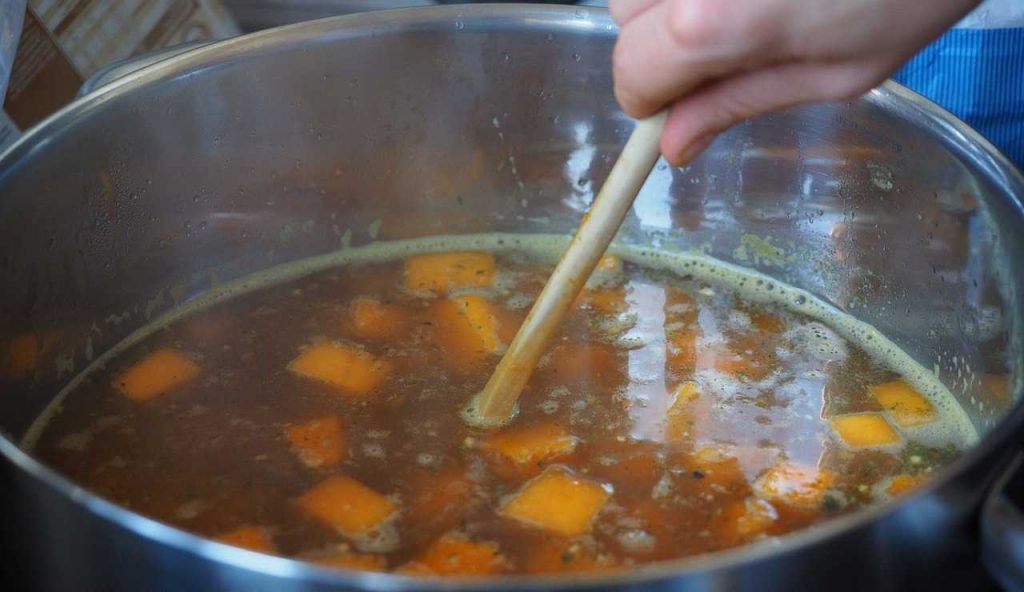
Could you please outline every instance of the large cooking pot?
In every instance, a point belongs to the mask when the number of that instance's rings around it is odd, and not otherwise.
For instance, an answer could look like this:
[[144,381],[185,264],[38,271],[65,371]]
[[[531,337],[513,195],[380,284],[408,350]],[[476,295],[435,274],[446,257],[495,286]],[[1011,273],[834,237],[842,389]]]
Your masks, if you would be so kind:
[[[98,499],[41,465],[17,444],[27,426],[59,388],[94,357],[155,316],[223,282],[284,262],[369,242],[438,233],[569,231],[575,226],[633,125],[612,99],[609,59],[616,32],[606,12],[568,7],[464,6],[369,14],[319,21],[251,35],[183,53],[98,89],[31,131],[0,159],[0,355],[0,423],[6,532],[13,542],[2,561],[33,585],[52,590],[387,589],[441,586],[388,575],[334,571],[209,542]],[[735,550],[611,575],[486,582],[485,588],[595,587],[797,589],[867,587],[877,590],[948,582],[973,559],[978,507],[997,471],[1017,451],[1024,413],[1018,397],[986,387],[983,375],[1009,375],[1019,366],[1022,275],[1016,272],[1024,249],[1023,178],[989,144],[953,117],[897,85],[887,84],[856,101],[803,108],[736,126],[687,168],[656,167],[618,239],[672,250],[695,249],[753,267],[813,292],[877,327],[948,382],[983,439],[916,494],[807,530]],[[1011,528],[997,522],[986,529],[999,560],[1012,567]],[[11,361],[17,339],[36,339],[30,354]]]

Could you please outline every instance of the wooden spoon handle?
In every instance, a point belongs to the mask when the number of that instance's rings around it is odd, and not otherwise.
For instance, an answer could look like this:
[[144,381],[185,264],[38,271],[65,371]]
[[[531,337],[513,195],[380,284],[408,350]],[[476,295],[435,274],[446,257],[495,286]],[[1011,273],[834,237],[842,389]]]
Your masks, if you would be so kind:
[[512,417],[518,397],[559,326],[619,228],[624,218],[659,157],[659,143],[666,115],[662,112],[638,123],[589,210],[584,216],[575,235],[485,387],[465,408],[462,416],[469,424],[479,427],[495,427],[504,424]]

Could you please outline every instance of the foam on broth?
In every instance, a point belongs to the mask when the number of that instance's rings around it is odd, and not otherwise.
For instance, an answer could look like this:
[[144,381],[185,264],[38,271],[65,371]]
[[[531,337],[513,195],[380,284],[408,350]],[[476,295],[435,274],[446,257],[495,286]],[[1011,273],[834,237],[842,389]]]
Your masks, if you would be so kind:
[[[940,433],[928,434],[930,440],[954,443],[961,447],[971,446],[979,438],[966,413],[952,394],[932,371],[928,370],[872,326],[847,315],[807,291],[783,284],[767,275],[699,253],[670,252],[614,243],[608,252],[645,268],[665,271],[722,286],[747,300],[769,304],[818,320],[861,348],[912,384],[933,403],[942,415]],[[21,445],[30,450],[64,398],[88,375],[103,367],[114,357],[169,324],[213,305],[256,290],[290,281],[336,267],[399,260],[412,254],[479,250],[498,254],[521,253],[537,260],[552,264],[558,260],[570,240],[566,235],[490,233],[485,234],[445,236],[383,242],[346,249],[278,266],[226,283],[163,315],[153,322],[137,330],[100,356],[71,381],[54,399],[27,431]],[[920,430],[926,433],[937,429],[933,427]]]
[[[811,295],[754,271],[705,256],[614,244],[609,251],[627,263],[623,292],[629,314],[579,313],[571,336],[614,350],[621,376],[566,385],[551,377],[552,357],[544,359],[518,425],[553,421],[571,429],[576,450],[508,473],[483,451],[490,435],[467,428],[457,419],[458,410],[475,393],[470,389],[439,400],[434,381],[475,384],[432,367],[396,386],[386,409],[407,410],[414,399],[449,410],[382,421],[389,411],[331,400],[322,387],[305,388],[295,376],[273,377],[285,397],[309,398],[298,409],[315,408],[342,416],[350,458],[339,471],[354,474],[397,508],[418,507],[421,492],[399,475],[427,475],[445,475],[465,489],[461,503],[470,507],[436,544],[458,547],[468,539],[499,542],[505,572],[593,571],[716,550],[804,527],[886,496],[907,466],[927,463],[929,472],[978,439],[969,418],[943,383],[878,331]],[[261,307],[303,301],[306,285],[313,305],[325,300],[323,282],[338,286],[341,303],[375,287],[350,285],[353,277],[374,284],[376,264],[390,278],[400,261],[412,255],[464,251],[492,253],[502,260],[491,287],[461,289],[459,295],[484,296],[514,315],[524,315],[543,279],[539,270],[556,262],[569,241],[565,235],[483,234],[384,242],[340,251],[281,266],[222,285],[140,329],[95,360],[60,393],[27,433],[23,444],[66,471],[78,469],[72,460],[104,437],[122,446],[136,436],[111,433],[147,423],[96,413],[85,428],[70,415],[84,411],[75,392],[111,388],[107,371],[117,371],[136,349],[152,342],[188,349],[177,328],[228,302],[250,319]],[[146,406],[147,421],[196,421],[202,438],[221,438],[210,415],[227,410],[223,422],[255,444],[249,459],[271,468],[240,488],[252,492],[253,501],[225,506],[221,513],[275,525],[281,553],[318,561],[332,544],[369,555],[407,573],[430,551],[426,537],[402,513],[363,533],[330,534],[311,520],[296,519],[297,484],[281,500],[266,492],[279,480],[302,480],[302,490],[338,472],[297,468],[286,443],[268,438],[301,416],[263,394],[231,403],[258,407],[236,415],[217,396],[215,383],[203,383],[204,398]],[[929,401],[939,418],[919,426],[900,426],[901,442],[864,449],[847,448],[827,428],[824,390],[835,371],[901,378]],[[731,347],[732,340],[754,333],[755,316],[766,310],[786,311],[767,354],[776,366],[754,377],[713,365],[699,366],[686,381],[705,395],[670,391],[668,336],[688,323],[699,327],[703,348]],[[611,493],[589,532],[568,537],[497,516],[534,481],[564,470]],[[197,528],[197,517],[224,500],[168,498],[168,491],[152,495],[130,483],[111,497],[131,508],[213,537],[225,531],[228,523],[214,519]],[[784,471],[825,466],[852,467],[858,476],[838,475],[835,484],[810,484],[822,493],[813,503],[766,502],[762,493],[774,487],[766,473],[783,474],[782,480],[802,479]],[[174,458],[137,459],[150,465],[138,474],[158,474],[164,465],[206,478],[203,467],[189,467],[181,451],[205,449],[200,444],[174,443]],[[701,430],[698,436],[669,425],[678,401],[692,395],[700,402]],[[120,455],[78,476],[88,486],[106,481]],[[220,372],[218,352],[211,350],[207,371],[228,386],[233,371],[245,372],[245,365]],[[535,567],[536,548],[558,548],[562,563]],[[395,364],[423,364],[426,354],[396,347]],[[739,484],[718,480],[729,461],[743,474]],[[744,514],[724,535],[719,527],[731,512]],[[671,429],[686,443],[682,452],[666,444]],[[205,460],[233,471],[232,459],[214,456]],[[863,412],[863,400],[839,414]],[[114,409],[131,405],[114,393]],[[456,431],[467,434],[461,442],[448,442]],[[680,523],[659,531],[658,521]],[[858,491],[843,479],[863,481]],[[252,339],[276,339],[272,332]],[[194,488],[209,494],[209,483]]]

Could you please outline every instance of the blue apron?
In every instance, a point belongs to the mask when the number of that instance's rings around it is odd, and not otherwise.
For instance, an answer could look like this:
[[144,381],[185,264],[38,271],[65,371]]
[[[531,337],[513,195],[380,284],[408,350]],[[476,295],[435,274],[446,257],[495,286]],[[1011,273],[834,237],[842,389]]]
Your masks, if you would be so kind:
[[939,104],[965,121],[995,145],[1020,168],[1024,170],[1024,28],[990,28],[982,29],[959,28],[951,30],[923,50],[894,75],[894,79]]

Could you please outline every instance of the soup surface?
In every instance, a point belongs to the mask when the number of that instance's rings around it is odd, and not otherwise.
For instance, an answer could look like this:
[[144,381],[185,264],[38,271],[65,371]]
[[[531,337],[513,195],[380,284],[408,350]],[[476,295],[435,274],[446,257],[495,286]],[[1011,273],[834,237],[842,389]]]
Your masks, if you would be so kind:
[[[972,432],[947,392],[880,336],[828,325],[800,311],[807,298],[756,275],[730,271],[732,281],[716,281],[712,267],[646,265],[648,252],[606,256],[520,399],[518,415],[507,426],[487,432],[466,427],[459,412],[484,383],[550,272],[550,260],[505,247],[497,251],[467,250],[366,258],[232,296],[151,329],[79,379],[38,425],[30,442],[43,460],[92,491],[147,516],[236,545],[346,568],[435,576],[604,571],[719,550],[801,529],[912,489],[971,442]],[[866,335],[857,343],[839,335]]]

